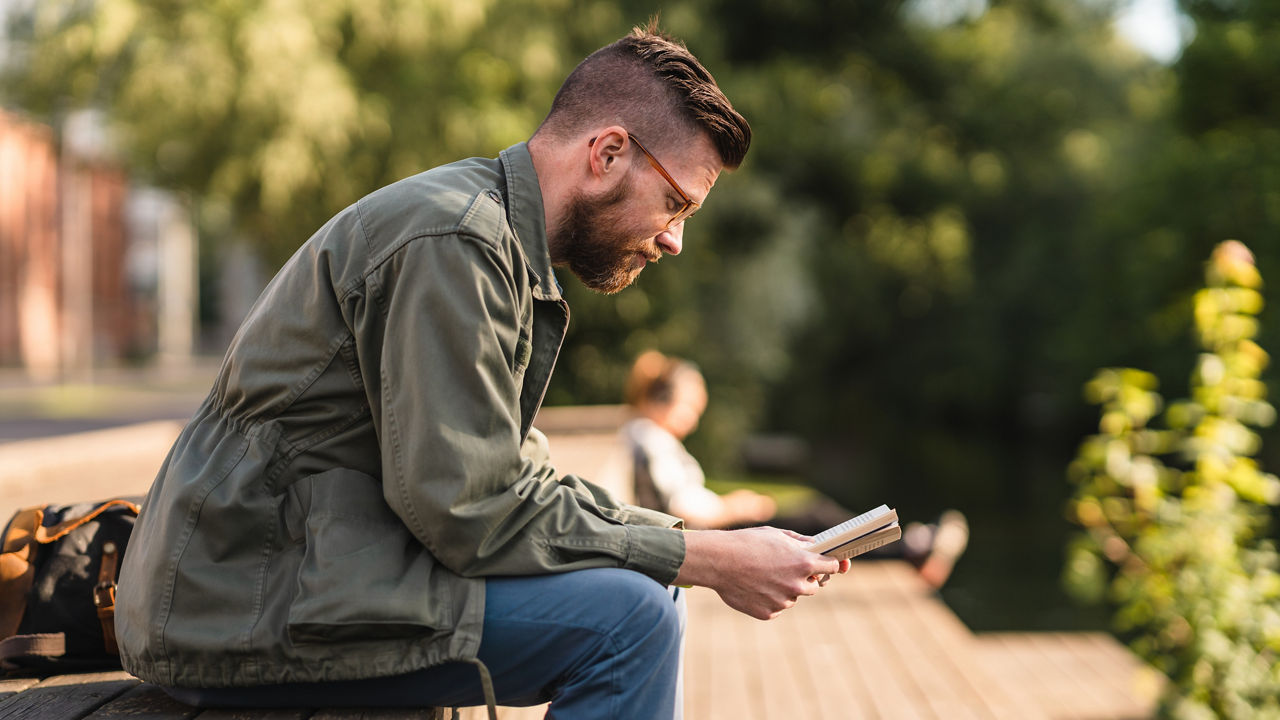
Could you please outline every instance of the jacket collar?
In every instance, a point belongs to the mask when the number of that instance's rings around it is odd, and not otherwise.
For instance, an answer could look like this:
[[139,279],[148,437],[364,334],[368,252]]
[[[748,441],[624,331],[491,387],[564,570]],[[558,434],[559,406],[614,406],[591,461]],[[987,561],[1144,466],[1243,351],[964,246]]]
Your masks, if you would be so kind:
[[545,214],[541,192],[533,162],[526,143],[520,142],[507,148],[500,153],[506,179],[507,208],[508,220],[522,246],[528,267],[534,275],[536,283],[532,293],[536,299],[558,301],[562,299],[561,289],[555,277],[550,260],[545,223]]

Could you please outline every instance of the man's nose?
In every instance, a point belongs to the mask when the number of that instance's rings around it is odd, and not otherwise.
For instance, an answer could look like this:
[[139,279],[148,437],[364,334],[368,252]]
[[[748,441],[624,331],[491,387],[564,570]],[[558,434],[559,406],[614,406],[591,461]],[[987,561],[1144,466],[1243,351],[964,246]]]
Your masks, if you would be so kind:
[[660,250],[666,254],[673,255],[677,255],[681,252],[684,221],[681,222],[663,231],[656,236],[655,241]]

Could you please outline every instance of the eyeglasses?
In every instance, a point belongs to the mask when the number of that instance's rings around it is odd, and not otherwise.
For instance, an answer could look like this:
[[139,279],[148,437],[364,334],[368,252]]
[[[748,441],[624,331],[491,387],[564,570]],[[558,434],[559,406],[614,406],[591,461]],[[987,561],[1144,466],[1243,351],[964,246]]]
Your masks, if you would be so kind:
[[[646,157],[651,165],[672,187],[680,197],[683,203],[663,228],[668,229],[686,220],[700,208],[701,204],[693,199],[683,190],[672,176],[662,165],[643,145],[636,137],[628,132],[628,137],[641,151]],[[593,144],[596,138],[592,138],[589,144]]]
[[700,207],[700,203],[695,201],[684,191],[670,174],[661,164],[643,145],[635,136],[628,133],[628,137],[642,152],[656,171],[665,178],[681,198],[683,203],[666,225],[667,229],[679,224],[695,213]]

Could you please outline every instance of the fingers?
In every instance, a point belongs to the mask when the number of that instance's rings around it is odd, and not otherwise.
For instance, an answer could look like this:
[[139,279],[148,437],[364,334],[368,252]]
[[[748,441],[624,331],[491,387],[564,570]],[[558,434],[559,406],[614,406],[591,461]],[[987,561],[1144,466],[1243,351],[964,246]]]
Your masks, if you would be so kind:
[[813,542],[813,538],[793,531],[788,529],[781,529],[782,532],[793,539],[798,540],[807,544]]
[[838,566],[835,573],[822,573],[816,577],[819,587],[824,587],[830,579],[833,574],[845,574],[851,569],[851,561],[848,559],[843,559],[838,562]]
[[732,606],[740,611],[758,620],[772,620],[797,604],[798,598],[794,598],[772,601],[761,604],[749,604],[741,606]]
[[801,597],[816,595],[823,588],[833,575],[848,570],[848,563],[811,552],[807,547],[808,538],[798,533],[767,527],[757,527],[709,537],[715,540],[733,540],[717,568],[732,568],[731,572],[718,572],[708,586],[715,588],[728,605],[754,618],[767,620],[794,606]]

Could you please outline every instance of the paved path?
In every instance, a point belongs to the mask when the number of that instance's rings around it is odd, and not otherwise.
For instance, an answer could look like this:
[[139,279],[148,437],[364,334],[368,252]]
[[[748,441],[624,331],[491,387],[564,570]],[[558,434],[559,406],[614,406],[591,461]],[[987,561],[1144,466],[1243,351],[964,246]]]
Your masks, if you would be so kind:
[[218,360],[206,358],[195,363],[178,367],[129,368],[97,371],[92,380],[73,383],[34,382],[14,369],[0,369],[0,445],[10,442],[99,430],[157,420],[184,419],[191,416],[211,387]]

